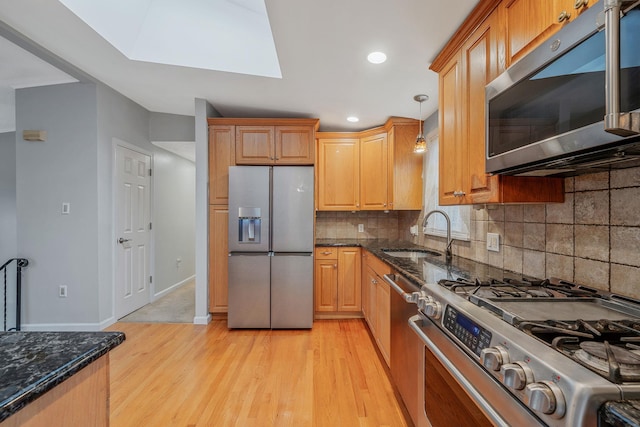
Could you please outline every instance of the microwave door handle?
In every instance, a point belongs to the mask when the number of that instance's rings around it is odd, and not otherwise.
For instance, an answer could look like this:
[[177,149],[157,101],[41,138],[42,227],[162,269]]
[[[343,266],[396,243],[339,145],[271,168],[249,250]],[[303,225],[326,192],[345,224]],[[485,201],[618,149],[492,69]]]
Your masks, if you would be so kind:
[[605,27],[605,114],[604,121],[605,131],[614,134],[625,137],[635,135],[640,133],[640,113],[636,112],[632,112],[620,113],[620,11],[624,0],[605,0],[604,5]]

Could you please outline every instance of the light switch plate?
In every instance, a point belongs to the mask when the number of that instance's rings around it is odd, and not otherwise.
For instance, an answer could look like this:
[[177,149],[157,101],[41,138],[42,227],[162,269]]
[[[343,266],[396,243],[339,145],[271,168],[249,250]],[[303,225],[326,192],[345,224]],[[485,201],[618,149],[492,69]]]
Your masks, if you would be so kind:
[[63,202],[62,205],[62,211],[61,211],[63,215],[67,215],[70,214],[70,203],[66,202]]
[[500,235],[496,233],[487,233],[487,250],[490,251],[499,252],[499,249]]
[[364,233],[364,224],[358,224],[358,232],[362,233],[363,231]]

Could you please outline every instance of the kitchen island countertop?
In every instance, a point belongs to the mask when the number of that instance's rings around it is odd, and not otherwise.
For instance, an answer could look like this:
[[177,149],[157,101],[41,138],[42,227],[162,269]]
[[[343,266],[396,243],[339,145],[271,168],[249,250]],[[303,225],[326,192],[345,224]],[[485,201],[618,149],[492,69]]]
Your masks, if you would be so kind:
[[124,341],[125,335],[121,332],[0,332],[0,421],[4,420],[96,360]]

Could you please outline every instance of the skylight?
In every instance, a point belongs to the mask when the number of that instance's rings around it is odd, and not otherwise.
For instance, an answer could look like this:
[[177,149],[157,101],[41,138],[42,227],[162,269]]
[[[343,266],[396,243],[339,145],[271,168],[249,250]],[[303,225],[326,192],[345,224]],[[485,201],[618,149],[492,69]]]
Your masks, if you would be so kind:
[[133,60],[237,73],[277,78],[282,77],[276,50],[264,0],[92,0],[58,0],[63,4],[129,59]]

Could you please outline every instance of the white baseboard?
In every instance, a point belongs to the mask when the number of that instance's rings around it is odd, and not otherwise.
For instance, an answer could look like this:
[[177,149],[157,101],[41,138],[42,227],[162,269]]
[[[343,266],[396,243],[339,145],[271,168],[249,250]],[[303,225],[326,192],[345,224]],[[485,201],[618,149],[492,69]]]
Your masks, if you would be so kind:
[[195,316],[193,322],[194,324],[205,325],[209,324],[211,321],[211,315],[210,313],[206,315],[208,316]]
[[21,331],[63,331],[94,332],[103,330],[100,323],[68,323],[64,324],[21,324]]
[[154,294],[151,302],[153,302],[162,297],[176,290],[187,283],[195,279],[195,274],[191,276],[155,294]]

